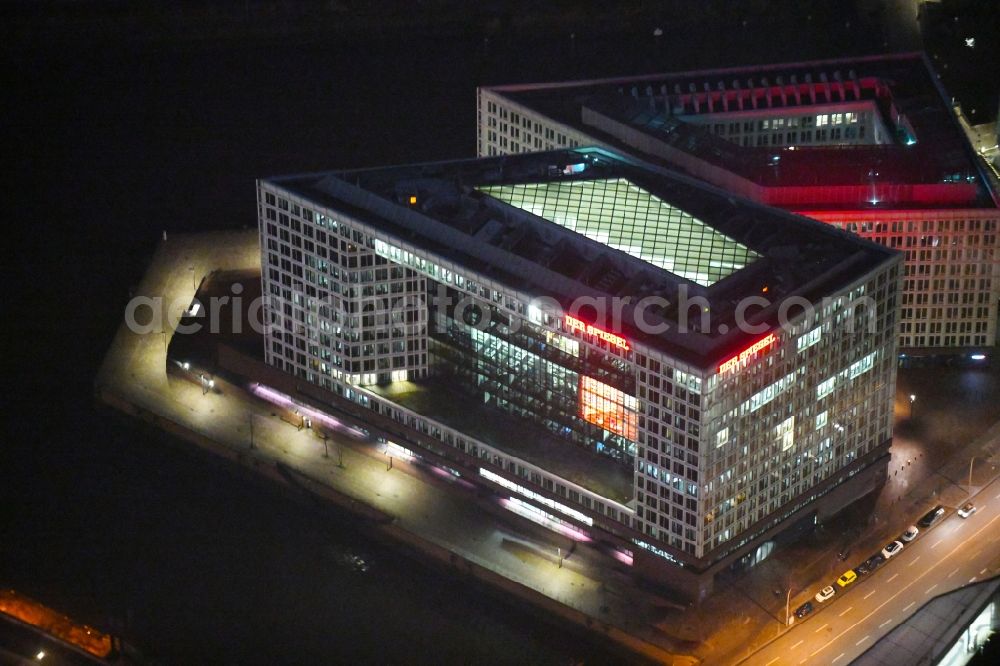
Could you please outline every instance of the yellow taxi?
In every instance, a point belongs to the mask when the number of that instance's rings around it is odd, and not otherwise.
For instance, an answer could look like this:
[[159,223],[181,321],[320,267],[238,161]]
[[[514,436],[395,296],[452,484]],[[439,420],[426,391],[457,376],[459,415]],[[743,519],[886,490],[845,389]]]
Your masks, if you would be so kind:
[[857,578],[857,574],[852,570],[848,570],[841,575],[837,580],[837,584],[842,588],[844,588],[853,583]]

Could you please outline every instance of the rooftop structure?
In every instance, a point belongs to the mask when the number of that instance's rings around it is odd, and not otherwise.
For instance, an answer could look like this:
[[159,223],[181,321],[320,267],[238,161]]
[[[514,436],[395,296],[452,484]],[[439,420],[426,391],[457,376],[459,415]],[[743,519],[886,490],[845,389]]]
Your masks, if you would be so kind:
[[983,162],[969,144],[927,60],[918,54],[898,55],[545,84],[505,85],[479,89],[479,155],[494,155],[544,150],[562,146],[601,145],[676,169],[727,191],[765,204],[799,212],[907,253],[899,340],[905,348],[984,347],[996,344],[997,303],[1000,298],[1000,259],[995,252],[1000,210]]
[[[636,338],[712,369],[733,349],[758,337],[739,329],[736,319],[741,300],[753,296],[768,299],[769,305],[754,313],[754,322],[776,326],[779,301],[795,295],[815,303],[893,256],[893,252],[830,227],[731,196],[692,179],[597,148],[581,148],[516,159],[497,158],[267,179],[288,191],[317,202],[367,211],[366,219],[394,237],[458,265],[468,265],[530,299],[551,298],[568,311]],[[622,312],[619,320],[611,321],[615,298]],[[582,296],[592,299],[593,307],[574,305]],[[710,326],[703,326],[702,307],[708,307]]]

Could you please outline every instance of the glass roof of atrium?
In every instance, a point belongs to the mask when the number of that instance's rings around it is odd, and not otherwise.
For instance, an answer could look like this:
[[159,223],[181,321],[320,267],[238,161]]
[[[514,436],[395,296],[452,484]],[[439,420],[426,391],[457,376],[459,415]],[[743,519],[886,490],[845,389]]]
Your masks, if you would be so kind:
[[508,204],[526,211],[706,287],[739,270],[756,260],[760,255],[683,211],[667,203],[623,178],[595,180],[577,180],[481,187],[479,190]]

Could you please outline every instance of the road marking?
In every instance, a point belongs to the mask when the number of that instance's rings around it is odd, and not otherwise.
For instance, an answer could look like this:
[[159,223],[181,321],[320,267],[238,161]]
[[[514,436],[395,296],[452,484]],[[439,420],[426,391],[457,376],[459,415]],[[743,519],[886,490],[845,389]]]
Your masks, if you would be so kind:
[[828,625],[829,624],[825,624],[823,625],[814,631],[814,633],[817,633],[821,631],[827,627]]
[[873,595],[874,595],[877,590],[873,590],[867,594],[864,598],[865,599],[867,599]]
[[770,666],[770,665],[775,663],[775,662],[779,661],[780,657],[775,657],[775,658],[768,662],[767,663],[765,666]]
[[981,575],[985,574],[988,569],[986,567],[979,572],[980,576]]
[[915,605],[915,602],[912,602],[909,604],[904,608],[903,607],[903,612],[905,612],[911,608]]
[[839,617],[843,617],[846,613],[850,612],[853,608],[854,607],[848,607],[848,608],[843,611],[843,612],[839,614]]
[[804,639],[803,639],[791,646],[791,649],[795,649],[796,648],[804,642]]
[[936,583],[926,590],[926,594],[930,594],[932,590],[933,590],[939,585]]
[[931,547],[932,549],[937,547],[943,540],[944,539],[939,539],[938,541],[934,543]]
[[1000,494],[996,494],[998,495],[995,495],[994,499],[1000,499]]
[[957,573],[960,570],[957,568],[947,575],[950,577]]
[[[814,657],[827,647],[831,645],[860,624],[865,621],[888,604],[892,602],[902,593],[925,576],[929,575],[938,566],[953,555],[969,541],[979,536],[983,531],[991,528],[996,521],[1000,519],[1000,515],[997,515],[961,543],[957,545],[945,556],[941,558],[938,562],[923,570],[915,579],[898,590],[871,611],[838,634],[832,637],[825,643],[811,653],[809,657]],[[911,602],[904,611],[910,608],[916,603]]]
[[918,556],[913,559],[908,566],[913,566],[920,558],[919,554]]
[[844,656],[844,653],[842,653],[833,659],[831,663],[835,663],[836,662]]
[[892,622],[892,621],[891,617],[889,620],[887,620],[881,624],[879,626],[880,629],[884,627]]
[[899,574],[897,573],[890,578],[886,581],[891,583]]
[[870,635],[867,635],[861,639],[857,642],[856,641],[856,646],[858,646],[862,643],[869,639]]
[[975,576],[969,579],[969,583],[975,582],[976,578]]

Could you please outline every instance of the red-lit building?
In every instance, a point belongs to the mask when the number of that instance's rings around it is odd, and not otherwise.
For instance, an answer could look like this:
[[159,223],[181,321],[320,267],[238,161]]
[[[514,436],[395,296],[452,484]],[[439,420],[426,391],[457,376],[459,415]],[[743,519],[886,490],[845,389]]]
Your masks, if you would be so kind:
[[761,557],[773,536],[791,525],[825,517],[875,487],[885,475],[891,432],[902,255],[826,224],[733,197],[700,181],[597,147],[371,170],[268,178],[258,182],[263,292],[271,328],[266,335],[266,360],[308,387],[312,405],[360,415],[395,455],[411,456],[497,493],[503,507],[570,538],[592,542],[629,569],[701,595],[711,587],[714,574],[741,560]]
[[886,56],[688,72],[589,81],[484,87],[478,91],[478,154],[487,156],[583,145],[602,145],[680,170],[730,192],[758,202],[807,215],[905,253],[903,293],[898,327],[901,350],[910,353],[945,351],[982,352],[996,344],[1000,277],[997,237],[1000,220],[995,182],[979,156],[972,150],[927,59],[916,53]]

